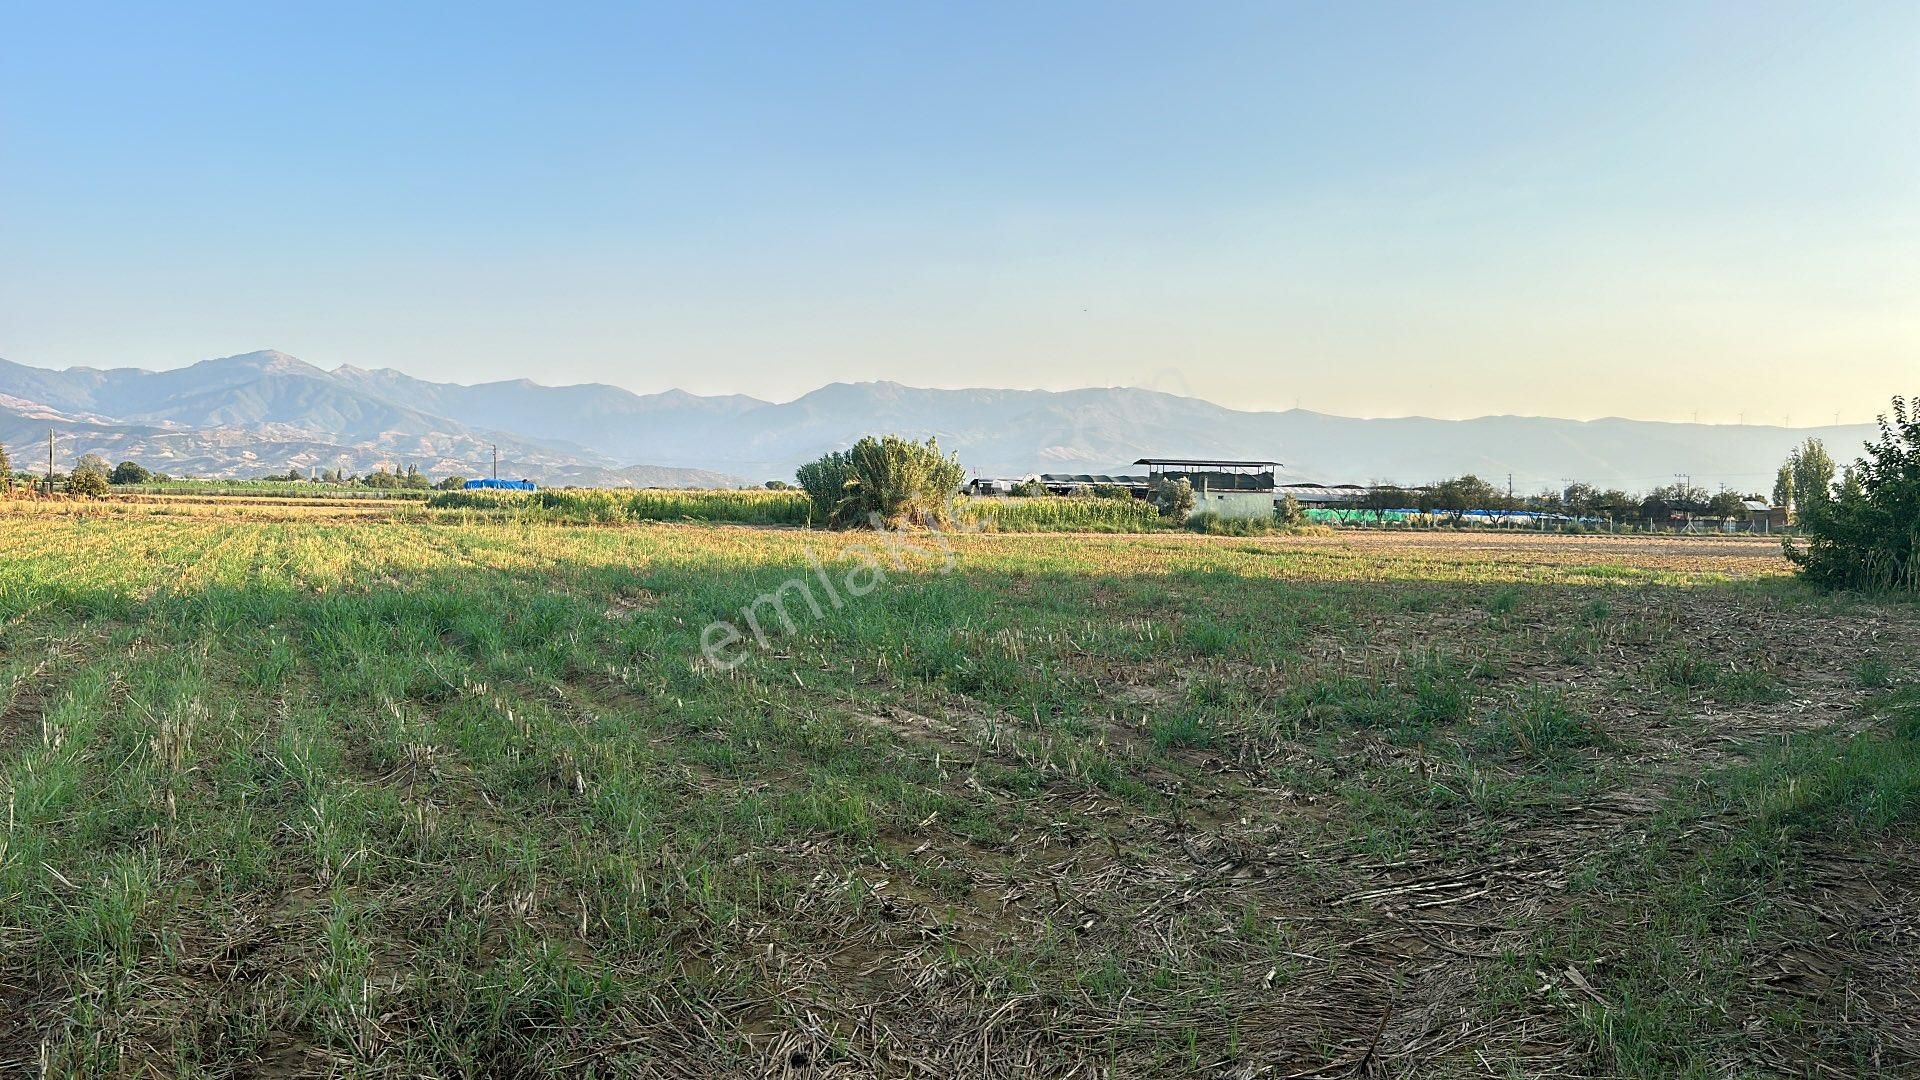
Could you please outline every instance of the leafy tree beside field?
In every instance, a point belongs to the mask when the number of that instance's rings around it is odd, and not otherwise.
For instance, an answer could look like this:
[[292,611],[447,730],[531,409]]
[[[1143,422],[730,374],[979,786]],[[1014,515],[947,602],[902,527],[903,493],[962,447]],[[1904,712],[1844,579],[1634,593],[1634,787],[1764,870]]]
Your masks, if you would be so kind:
[[152,481],[152,473],[144,467],[134,461],[128,460],[117,464],[107,478],[112,485],[144,484]]
[[1786,493],[1791,497],[1791,507],[1800,514],[1831,497],[1836,475],[1836,463],[1819,439],[1809,438],[1803,445],[1792,452],[1783,468],[1787,475]]
[[1743,495],[1730,490],[1722,490],[1714,495],[1707,503],[1706,512],[1708,516],[1721,519],[1734,519],[1743,516],[1745,512]]
[[105,463],[96,458],[92,463],[87,460],[94,455],[84,457],[68,478],[66,487],[69,494],[80,497],[95,498],[106,496],[109,491],[108,476],[101,466]]
[[1866,445],[1866,456],[1847,469],[1837,489],[1832,484],[1832,461],[1814,439],[1795,453],[1792,464],[1804,545],[1787,540],[1786,553],[1807,580],[1826,587],[1920,592],[1920,399],[1893,398],[1891,415],[1879,417],[1880,438]]

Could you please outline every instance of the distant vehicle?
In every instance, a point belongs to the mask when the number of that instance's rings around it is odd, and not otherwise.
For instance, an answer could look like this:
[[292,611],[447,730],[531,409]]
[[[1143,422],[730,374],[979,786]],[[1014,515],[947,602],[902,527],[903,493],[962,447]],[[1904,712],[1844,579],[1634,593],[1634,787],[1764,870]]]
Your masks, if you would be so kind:
[[463,487],[467,490],[484,489],[502,490],[533,491],[537,490],[537,485],[529,480],[505,480],[488,478],[482,479],[468,480]]

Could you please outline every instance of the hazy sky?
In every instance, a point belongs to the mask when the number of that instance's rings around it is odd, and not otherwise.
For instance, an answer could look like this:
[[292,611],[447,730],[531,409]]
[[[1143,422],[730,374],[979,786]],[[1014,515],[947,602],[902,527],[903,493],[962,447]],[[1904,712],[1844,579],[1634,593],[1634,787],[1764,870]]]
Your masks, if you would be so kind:
[[1920,5],[1066,3],[644,4],[95,4],[0,2],[0,356],[33,364],[168,367],[254,348],[466,382],[515,377],[791,397],[825,381],[887,378],[926,386],[1156,385],[1240,407],[1306,407],[1355,415],[1520,413],[1808,423],[1866,419],[1895,392],[1920,393]]

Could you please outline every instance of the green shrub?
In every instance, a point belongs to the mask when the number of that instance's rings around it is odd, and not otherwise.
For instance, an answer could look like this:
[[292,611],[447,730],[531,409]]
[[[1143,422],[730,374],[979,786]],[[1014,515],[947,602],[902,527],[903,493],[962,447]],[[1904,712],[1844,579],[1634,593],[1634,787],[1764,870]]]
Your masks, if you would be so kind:
[[811,462],[801,465],[796,471],[797,484],[813,502],[818,519],[823,522],[829,521],[847,497],[851,476],[848,451],[832,451]]
[[946,521],[966,472],[955,458],[941,454],[935,439],[922,444],[890,434],[881,438],[865,437],[847,451],[829,453],[797,470],[796,478],[815,504],[822,520],[831,527],[842,528],[863,525],[934,524]]
[[1291,529],[1305,524],[1307,519],[1300,505],[1292,494],[1285,494],[1277,506],[1275,513],[1276,524],[1283,528]]
[[1920,591],[1920,401],[1894,397],[1891,417],[1879,417],[1880,438],[1866,445],[1867,456],[1848,469],[1837,491],[1827,497],[1810,497],[1796,485],[1795,492],[1800,503],[1799,526],[1806,539],[1805,546],[1786,540],[1786,554],[1807,581],[1826,588]]
[[1191,482],[1183,477],[1170,479],[1164,478],[1156,480],[1150,488],[1149,500],[1157,509],[1162,516],[1181,523],[1191,516],[1195,505],[1195,496]]

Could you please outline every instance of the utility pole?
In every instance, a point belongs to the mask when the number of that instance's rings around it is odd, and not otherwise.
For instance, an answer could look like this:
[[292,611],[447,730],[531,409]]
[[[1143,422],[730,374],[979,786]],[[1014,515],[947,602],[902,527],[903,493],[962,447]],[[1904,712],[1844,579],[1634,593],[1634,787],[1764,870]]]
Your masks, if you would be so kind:
[[492,446],[492,479],[498,480],[498,451],[497,444]]
[[55,438],[54,429],[50,427],[48,435],[48,450],[46,484],[47,492],[50,496],[53,492],[54,486],[53,480],[55,451]]

